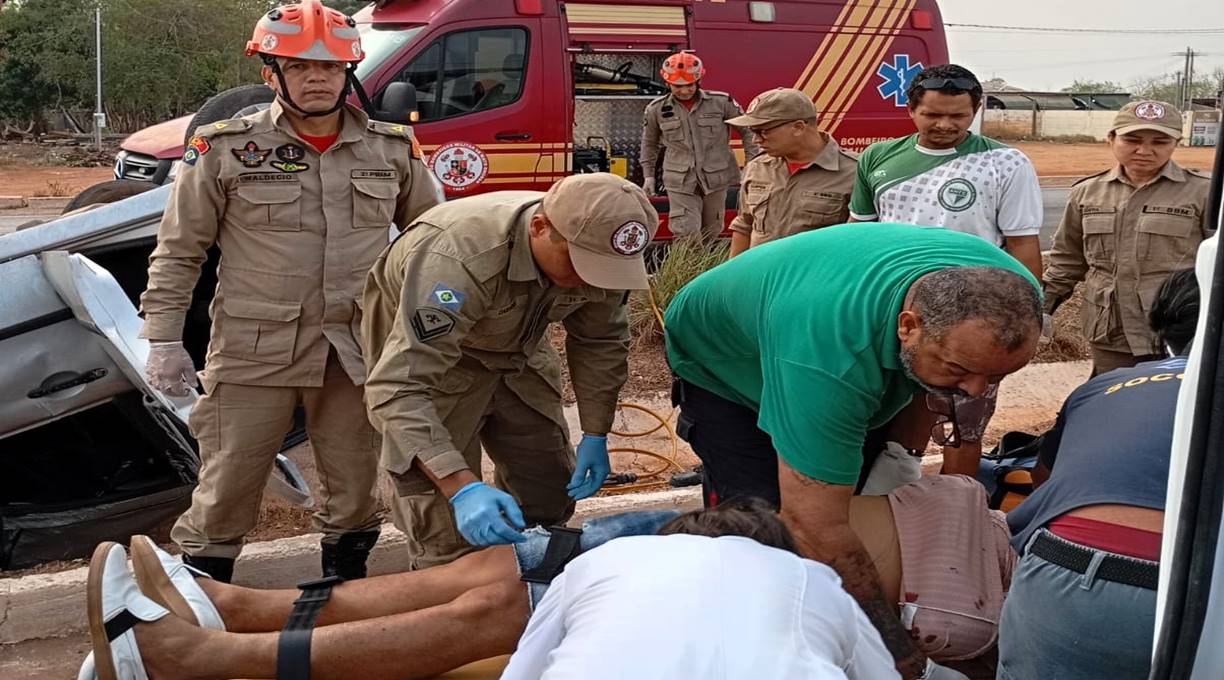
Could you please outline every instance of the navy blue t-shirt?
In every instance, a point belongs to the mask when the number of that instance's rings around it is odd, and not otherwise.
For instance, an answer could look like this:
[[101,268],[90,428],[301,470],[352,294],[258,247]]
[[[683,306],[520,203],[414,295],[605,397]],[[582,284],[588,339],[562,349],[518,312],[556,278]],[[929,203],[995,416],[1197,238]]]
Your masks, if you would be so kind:
[[1175,408],[1186,364],[1185,356],[1115,370],[1096,377],[1076,389],[1066,400],[1053,429],[1047,436],[1039,458],[1053,470],[1049,479],[1007,516],[1015,550],[1021,554],[1032,533],[1068,511],[1091,505],[1116,504],[1164,510]]

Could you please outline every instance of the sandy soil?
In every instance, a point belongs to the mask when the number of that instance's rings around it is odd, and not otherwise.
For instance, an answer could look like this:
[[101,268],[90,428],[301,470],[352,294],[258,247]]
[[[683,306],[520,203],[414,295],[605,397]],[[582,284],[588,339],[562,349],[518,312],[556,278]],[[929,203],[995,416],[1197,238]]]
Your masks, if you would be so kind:
[[[1013,146],[1025,152],[1033,162],[1039,176],[1084,176],[1097,173],[1114,165],[1114,159],[1106,143],[1083,143],[1065,144],[1049,142],[1008,142]],[[1185,167],[1210,171],[1215,149],[1208,147],[1179,147],[1174,153],[1174,160]]]

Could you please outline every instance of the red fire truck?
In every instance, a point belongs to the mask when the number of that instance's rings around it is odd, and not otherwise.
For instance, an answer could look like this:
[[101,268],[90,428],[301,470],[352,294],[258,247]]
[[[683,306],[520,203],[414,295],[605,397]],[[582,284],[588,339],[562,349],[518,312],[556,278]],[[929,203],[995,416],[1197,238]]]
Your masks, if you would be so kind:
[[[411,117],[429,165],[452,197],[503,189],[545,189],[556,179],[574,172],[612,171],[637,181],[643,176],[637,161],[642,112],[648,102],[667,91],[657,75],[661,62],[669,54],[686,48],[702,56],[709,73],[702,86],[728,92],[745,106],[757,94],[772,87],[796,87],[812,95],[823,127],[850,150],[913,132],[905,107],[905,86],[923,66],[948,61],[941,16],[934,0],[583,0],[383,0],[356,14],[367,55],[357,71],[380,119],[403,122]],[[132,135],[117,165],[118,178],[165,180],[189,130],[272,97],[263,86],[245,86],[212,99],[189,124],[187,117]],[[657,198],[661,215],[668,211],[665,197]],[[742,140],[732,142],[743,163]],[[729,209],[734,209],[736,192],[730,192]]]

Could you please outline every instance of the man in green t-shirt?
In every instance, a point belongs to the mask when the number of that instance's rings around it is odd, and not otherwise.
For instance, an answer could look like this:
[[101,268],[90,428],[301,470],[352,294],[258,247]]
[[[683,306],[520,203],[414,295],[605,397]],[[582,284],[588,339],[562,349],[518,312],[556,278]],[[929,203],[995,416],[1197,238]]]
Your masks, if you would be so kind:
[[[885,426],[923,390],[947,406],[952,395],[978,396],[1032,359],[1041,332],[1040,284],[1020,262],[983,239],[956,232],[894,224],[834,226],[760,246],[703,274],[680,291],[668,307],[665,320],[669,363],[678,378],[675,391],[680,410],[678,430],[705,464],[708,503],[736,496],[758,496],[779,505],[804,554],[832,566],[881,632],[905,678],[916,677],[923,661],[880,589],[878,574],[847,521],[849,502],[862,476],[864,439],[869,429]],[[956,445],[958,427],[954,410],[946,410],[936,443]],[[922,449],[925,440],[906,443]]]

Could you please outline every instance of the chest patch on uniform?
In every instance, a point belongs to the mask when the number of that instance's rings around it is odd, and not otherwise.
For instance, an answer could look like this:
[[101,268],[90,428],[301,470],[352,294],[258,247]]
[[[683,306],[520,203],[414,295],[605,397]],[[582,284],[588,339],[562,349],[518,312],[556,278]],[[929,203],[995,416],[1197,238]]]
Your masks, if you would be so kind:
[[276,148],[275,153],[278,159],[291,162],[302,161],[305,157],[305,152],[304,148],[296,144],[289,143],[280,146]]
[[452,331],[455,325],[455,320],[445,311],[430,307],[422,307],[417,309],[411,320],[411,325],[415,335],[422,342],[427,342],[435,338],[443,336]]
[[182,159],[187,165],[194,165],[202,155],[206,154],[211,148],[210,144],[207,139],[199,136],[195,136],[188,142],[187,147]]
[[269,164],[277,169],[287,173],[295,173],[307,170],[310,166],[307,164],[288,161],[274,161]]
[[386,179],[393,180],[397,179],[397,174],[395,170],[379,169],[353,169],[350,175],[352,179]]
[[457,312],[461,307],[466,296],[461,292],[445,285],[446,284],[438,283],[430,294],[429,298],[432,303],[435,303],[450,311]]
[[954,212],[960,212],[966,210],[972,206],[976,200],[977,192],[973,184],[963,178],[954,178],[944,183],[940,188],[937,195],[940,205],[947,210]]
[[265,173],[248,173],[240,174],[237,179],[239,184],[256,183],[279,183],[290,182],[295,183],[299,180],[292,174],[263,172]]
[[1193,217],[1195,213],[1193,209],[1185,207],[1173,206],[1165,206],[1145,205],[1142,210],[1143,213],[1152,214],[1162,214],[1189,217]]
[[248,141],[242,149],[231,149],[231,153],[246,167],[251,168],[256,168],[263,164],[271,153],[271,149],[259,149],[257,144],[253,141]]

